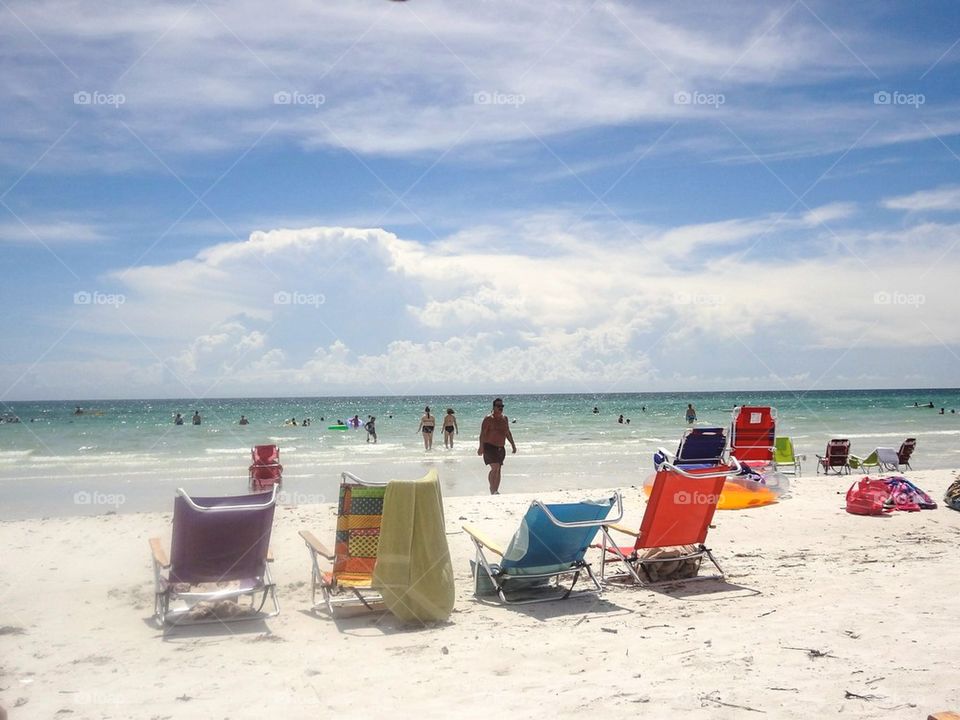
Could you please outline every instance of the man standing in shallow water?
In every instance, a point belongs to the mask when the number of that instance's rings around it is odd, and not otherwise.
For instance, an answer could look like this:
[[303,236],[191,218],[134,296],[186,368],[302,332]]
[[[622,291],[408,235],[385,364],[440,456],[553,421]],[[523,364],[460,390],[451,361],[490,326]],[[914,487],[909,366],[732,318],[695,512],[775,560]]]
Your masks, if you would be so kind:
[[493,408],[491,414],[485,417],[482,423],[477,454],[483,457],[484,463],[490,467],[488,478],[490,494],[499,494],[499,488],[501,480],[501,469],[506,455],[505,446],[506,440],[511,444],[513,455],[517,451],[515,443],[510,430],[508,417],[503,414],[504,403],[501,398],[496,398],[493,402]]

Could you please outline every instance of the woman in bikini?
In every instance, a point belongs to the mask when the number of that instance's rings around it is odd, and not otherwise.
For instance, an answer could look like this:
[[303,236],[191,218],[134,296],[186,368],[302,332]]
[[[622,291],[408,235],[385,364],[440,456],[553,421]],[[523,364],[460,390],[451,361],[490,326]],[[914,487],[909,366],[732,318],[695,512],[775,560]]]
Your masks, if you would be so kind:
[[422,434],[425,450],[432,449],[433,434],[436,422],[435,417],[431,415],[429,405],[425,409],[425,414],[421,417],[418,431]]
[[453,447],[453,438],[455,433],[458,434],[458,426],[454,411],[454,410],[448,407],[447,413],[443,421],[443,428],[445,448],[452,449]]

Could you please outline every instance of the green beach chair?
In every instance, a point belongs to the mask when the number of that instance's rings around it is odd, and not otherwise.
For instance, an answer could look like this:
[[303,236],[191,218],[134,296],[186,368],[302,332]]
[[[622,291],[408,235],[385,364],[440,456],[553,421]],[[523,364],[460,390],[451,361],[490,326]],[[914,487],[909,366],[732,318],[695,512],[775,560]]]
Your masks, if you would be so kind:
[[774,463],[777,470],[785,474],[791,474],[795,476],[800,476],[801,472],[801,464],[800,459],[795,453],[792,441],[790,437],[775,437],[775,442]]
[[882,448],[878,447],[865,458],[860,458],[852,454],[849,459],[850,468],[862,470],[865,474],[869,474],[870,469],[876,467],[880,473],[887,472],[898,472],[899,468],[898,455],[897,451],[891,448]]

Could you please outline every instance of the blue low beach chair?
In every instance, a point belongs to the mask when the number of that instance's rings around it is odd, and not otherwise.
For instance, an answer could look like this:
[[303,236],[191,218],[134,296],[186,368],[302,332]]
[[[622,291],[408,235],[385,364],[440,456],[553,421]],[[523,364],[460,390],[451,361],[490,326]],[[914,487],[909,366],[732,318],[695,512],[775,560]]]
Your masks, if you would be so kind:
[[666,461],[675,466],[688,466],[711,467],[722,464],[727,442],[725,430],[720,427],[694,427],[686,430],[681,438],[676,455],[672,456],[664,448],[659,448],[655,456],[655,467]]
[[[505,603],[529,603],[567,599],[582,573],[586,573],[597,592],[603,591],[584,555],[603,524],[616,522],[623,517],[622,501],[619,492],[610,497],[601,500],[559,504],[531,503],[517,531],[505,549],[491,541],[470,525],[463,526],[475,545],[477,553],[473,568],[475,595],[496,594]],[[573,574],[570,586],[563,588],[560,583],[561,576]],[[501,557],[499,564],[489,561],[484,550]],[[615,504],[618,509],[617,519],[607,519]]]

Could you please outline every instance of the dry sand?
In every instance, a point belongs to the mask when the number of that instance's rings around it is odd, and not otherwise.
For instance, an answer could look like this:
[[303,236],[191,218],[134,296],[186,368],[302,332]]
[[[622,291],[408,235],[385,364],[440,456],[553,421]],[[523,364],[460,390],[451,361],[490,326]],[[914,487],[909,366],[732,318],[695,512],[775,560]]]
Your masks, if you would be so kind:
[[[766,508],[717,514],[708,542],[727,574],[727,582],[704,581],[657,589],[610,587],[599,597],[589,592],[563,602],[507,607],[475,601],[468,571],[473,548],[459,526],[468,521],[507,541],[531,497],[522,495],[449,499],[444,503],[457,584],[457,603],[449,623],[431,627],[400,628],[389,616],[335,621],[309,611],[309,561],[297,531],[303,527],[332,542],[335,513],[331,506],[279,507],[272,542],[282,613],[267,621],[188,627],[163,636],[151,620],[153,586],[147,539],[158,535],[169,545],[170,513],[0,522],[0,628],[0,701],[12,718],[143,718],[506,717],[583,716],[594,711],[657,718],[807,718],[841,715],[854,718],[921,718],[936,710],[960,707],[958,620],[960,513],[945,508],[888,517],[856,517],[843,512],[843,494],[852,479],[809,476],[794,481],[792,499]],[[939,501],[954,472],[931,470],[908,475]],[[645,505],[637,487],[625,489],[626,523],[637,526]],[[559,500],[602,496],[602,492],[560,492],[544,499]]]

